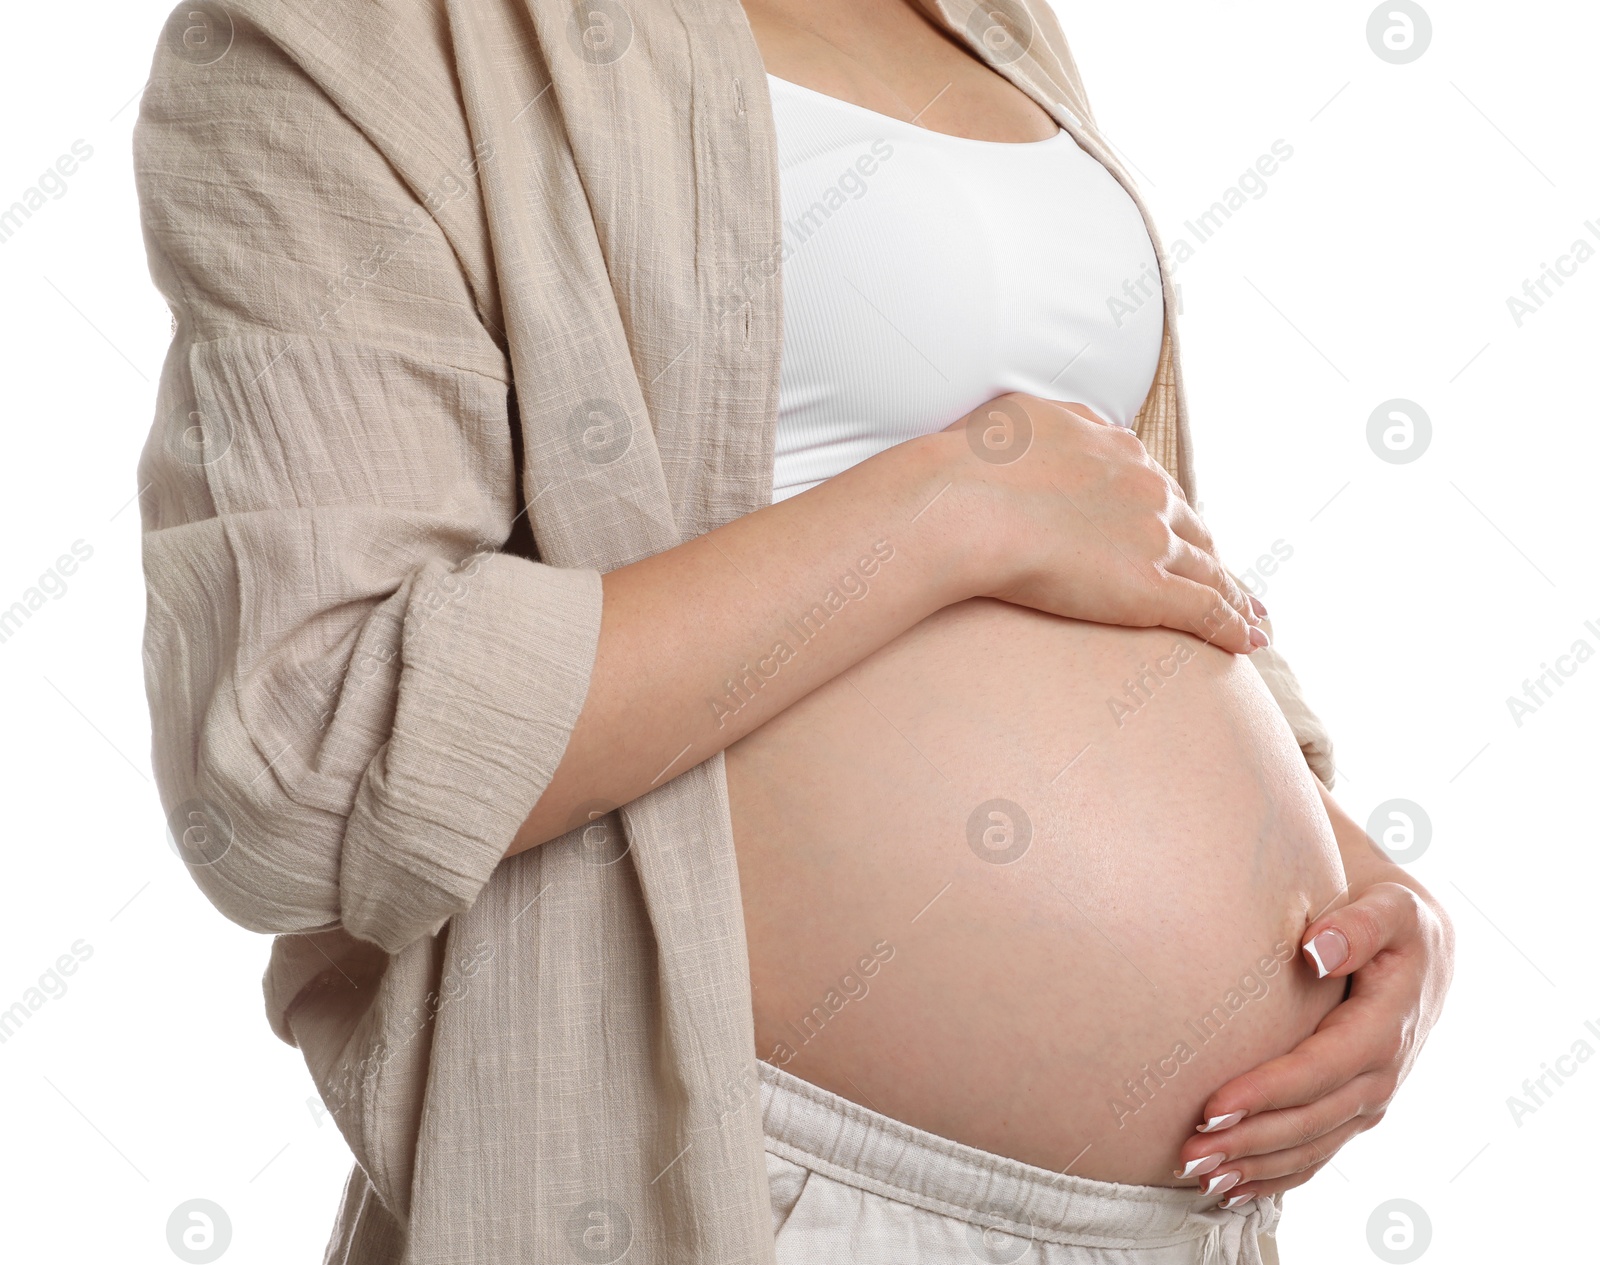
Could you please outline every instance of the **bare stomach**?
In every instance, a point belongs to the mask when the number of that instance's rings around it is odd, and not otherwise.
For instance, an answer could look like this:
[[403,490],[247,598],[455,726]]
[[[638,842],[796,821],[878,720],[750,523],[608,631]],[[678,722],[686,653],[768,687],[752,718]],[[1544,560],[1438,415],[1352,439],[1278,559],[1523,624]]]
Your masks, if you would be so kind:
[[946,608],[728,749],[726,767],[748,934],[758,1055],[798,1076],[915,1127],[1041,1167],[1105,1181],[1172,1185],[1178,1147],[1192,1132],[1206,1098],[1225,1081],[1298,1044],[1343,995],[1343,980],[1318,981],[1297,950],[1303,929],[1341,893],[1345,875],[1315,783],[1282,716],[1250,663],[1173,630],[1131,630],[1065,620],[985,598]]

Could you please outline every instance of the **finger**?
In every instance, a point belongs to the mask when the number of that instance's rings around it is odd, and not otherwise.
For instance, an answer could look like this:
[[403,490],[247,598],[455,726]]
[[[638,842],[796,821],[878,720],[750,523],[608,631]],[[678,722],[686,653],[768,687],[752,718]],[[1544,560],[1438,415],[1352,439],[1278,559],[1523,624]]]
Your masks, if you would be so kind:
[[1214,1134],[1195,1134],[1180,1149],[1174,1177],[1199,1176],[1221,1169],[1224,1164],[1292,1149],[1335,1130],[1360,1115],[1381,1106],[1385,1101],[1383,1085],[1371,1074],[1359,1076],[1325,1096],[1306,1104],[1248,1116],[1241,1122]]
[[[1172,516],[1172,532],[1200,551],[1226,582],[1230,590],[1230,601],[1253,626],[1262,626],[1267,610],[1221,562],[1214,538],[1204,522],[1182,497],[1182,489],[1170,475],[1165,476],[1177,494],[1177,503]],[[1270,635],[1264,627],[1263,631],[1270,645]],[[1220,592],[1223,586],[1215,584]]]
[[1351,903],[1312,922],[1302,942],[1302,950],[1319,978],[1348,975],[1369,963],[1381,950],[1414,940],[1421,923],[1420,901],[1415,892],[1401,884],[1385,882],[1368,887]]
[[1246,1117],[1308,1104],[1328,1096],[1359,1076],[1378,1069],[1392,1053],[1385,1047],[1394,1027],[1388,1008],[1352,999],[1338,1005],[1314,1032],[1293,1049],[1226,1083],[1211,1096],[1204,1108],[1204,1119],[1211,1121],[1241,1112]]
[[[1188,497],[1181,484],[1163,467],[1152,459],[1152,463],[1165,477],[1176,499],[1185,506],[1189,506]],[[1197,512],[1195,521],[1200,521]],[[1201,522],[1201,529],[1205,530],[1203,522]]]
[[1168,572],[1157,572],[1160,576],[1155,601],[1156,623],[1190,633],[1200,639],[1232,653],[1248,654],[1265,642],[1264,635],[1254,628],[1211,586]]
[[1182,489],[1165,469],[1161,471],[1176,490],[1177,505],[1172,516],[1173,532],[1213,557],[1217,554],[1215,540],[1207,525],[1182,494]]
[[1230,576],[1243,593],[1259,626],[1271,637],[1271,628],[1267,608],[1239,577],[1229,570]]
[[1163,563],[1164,570],[1212,587],[1249,625],[1256,625],[1258,620],[1247,596],[1210,550],[1198,548],[1187,540],[1179,540],[1175,546],[1174,556]]
[[1266,608],[1221,561],[1214,537],[1195,509],[1190,506],[1182,486],[1160,465],[1153,462],[1165,477],[1177,502],[1172,521],[1172,532],[1203,552],[1216,566],[1238,597],[1234,604],[1252,625],[1261,625],[1267,614]]
[[1264,1179],[1238,1185],[1220,1197],[1219,1207],[1231,1209],[1247,1203],[1252,1199],[1272,1195],[1301,1186],[1308,1182],[1324,1167],[1332,1161],[1330,1157],[1289,1176],[1273,1179]]
[[1362,1116],[1350,1121],[1329,1133],[1288,1150],[1275,1152],[1270,1155],[1226,1163],[1200,1181],[1201,1190],[1208,1195],[1250,1197],[1252,1191],[1271,1183],[1294,1178],[1326,1163],[1350,1140],[1379,1122],[1376,1117]]

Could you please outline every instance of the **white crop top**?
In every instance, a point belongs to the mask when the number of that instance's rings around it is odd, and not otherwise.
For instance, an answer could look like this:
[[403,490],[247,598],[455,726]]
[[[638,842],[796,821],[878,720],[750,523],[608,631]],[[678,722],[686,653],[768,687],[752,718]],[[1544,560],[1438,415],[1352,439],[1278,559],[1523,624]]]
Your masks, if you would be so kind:
[[1163,329],[1163,305],[1154,250],[1138,209],[1124,188],[1063,129],[1050,139],[1028,143],[987,142],[938,133],[768,75],[776,124],[783,224],[783,335],[774,471],[774,502],[803,491],[899,442],[940,430],[1006,390],[1086,404],[1109,422],[1130,426],[1153,381]]

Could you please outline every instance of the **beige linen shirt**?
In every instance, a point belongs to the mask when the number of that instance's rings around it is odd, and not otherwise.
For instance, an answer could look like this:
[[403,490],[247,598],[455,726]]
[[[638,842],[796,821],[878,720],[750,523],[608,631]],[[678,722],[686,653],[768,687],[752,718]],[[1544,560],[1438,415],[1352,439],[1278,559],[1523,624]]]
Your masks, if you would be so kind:
[[[165,808],[197,885],[226,916],[275,938],[264,985],[273,1030],[299,1048],[356,1158],[327,1258],[348,1265],[574,1261],[771,1262],[746,948],[722,757],[715,754],[596,824],[503,862],[505,849],[553,774],[584,699],[600,628],[602,575],[769,504],[781,340],[781,234],[774,130],[762,59],[736,0],[231,0],[180,5],[159,39],[133,142],[150,271],[176,318],[140,476],[148,598],[146,658],[155,766]],[[938,0],[942,20],[975,54],[1039,103],[1126,186],[1127,178],[1098,134],[1057,21],[1041,0]],[[1138,434],[1193,498],[1195,476],[1171,319]],[[1253,656],[1318,775],[1332,777],[1327,737],[1275,651]]]

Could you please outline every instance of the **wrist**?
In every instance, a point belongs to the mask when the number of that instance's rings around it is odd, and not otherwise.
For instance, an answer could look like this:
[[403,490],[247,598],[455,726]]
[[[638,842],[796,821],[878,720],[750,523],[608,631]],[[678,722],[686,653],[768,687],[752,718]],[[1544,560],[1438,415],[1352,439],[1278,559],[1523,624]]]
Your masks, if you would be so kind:
[[994,523],[977,505],[964,433],[958,430],[923,435],[895,446],[883,455],[894,457],[896,488],[894,503],[905,507],[903,532],[911,549],[926,565],[926,578],[935,608],[963,601],[993,588]]
[[921,436],[897,447],[906,451],[907,476],[913,488],[915,525],[931,556],[936,556],[945,605],[979,596],[1000,596],[1016,582],[1015,563],[1019,553],[1007,527],[1008,518],[996,501],[997,480],[985,477],[994,469],[974,459],[965,426]]
[[1383,883],[1393,883],[1409,890],[1429,913],[1447,960],[1453,951],[1454,929],[1447,910],[1419,879],[1392,859],[1342,807],[1329,791],[1319,784],[1345,870],[1349,897],[1354,899],[1373,886]]
[[1359,823],[1355,821],[1326,786],[1317,778],[1316,784],[1331,826],[1352,896],[1379,882],[1398,882],[1407,886],[1413,885],[1405,870],[1390,857]]

